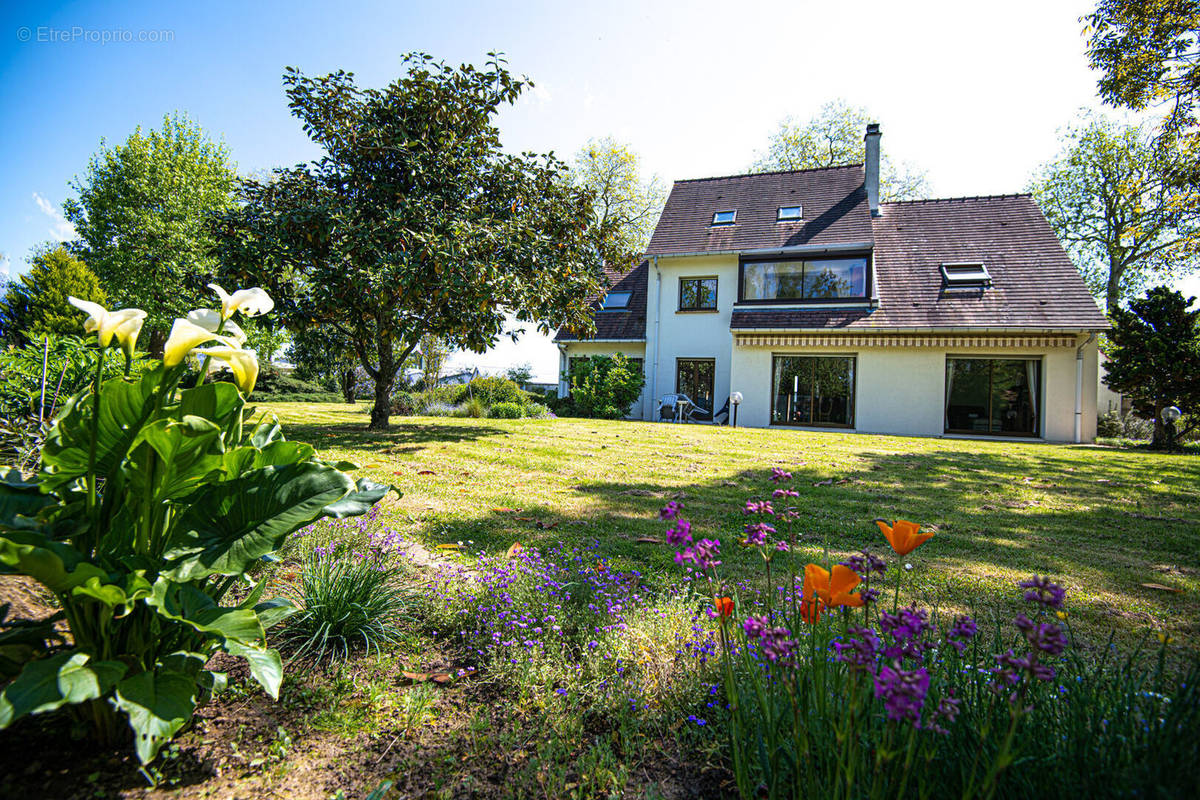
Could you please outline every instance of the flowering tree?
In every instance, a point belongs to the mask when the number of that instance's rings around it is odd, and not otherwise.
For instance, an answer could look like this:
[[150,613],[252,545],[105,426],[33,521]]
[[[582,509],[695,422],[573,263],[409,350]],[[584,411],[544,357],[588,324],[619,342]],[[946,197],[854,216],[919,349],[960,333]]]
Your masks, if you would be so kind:
[[284,77],[291,108],[325,156],[313,163],[276,171],[270,181],[243,181],[240,205],[218,221],[223,262],[228,273],[268,286],[281,300],[281,314],[293,328],[317,324],[333,327],[347,339],[375,386],[371,428],[386,429],[397,370],[425,336],[442,336],[454,349],[486,350],[504,331],[506,311],[546,332],[563,324],[590,329],[589,299],[603,291],[599,259],[588,233],[593,220],[590,195],[569,182],[564,164],[553,157],[504,153],[493,119],[503,105],[512,104],[530,84],[513,77],[495,55],[482,70],[470,65],[454,68],[422,55],[408,55],[408,73],[382,89],[362,89],[343,71],[312,79],[289,67]]

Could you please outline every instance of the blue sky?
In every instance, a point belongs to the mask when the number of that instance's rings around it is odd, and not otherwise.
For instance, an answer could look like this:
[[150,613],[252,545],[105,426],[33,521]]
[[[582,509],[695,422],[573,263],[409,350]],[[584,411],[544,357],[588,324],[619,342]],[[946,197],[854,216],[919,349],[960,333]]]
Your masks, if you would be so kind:
[[[367,85],[382,85],[400,74],[402,53],[419,49],[451,62],[481,61],[488,50],[504,51],[513,70],[530,76],[538,86],[499,119],[506,147],[573,155],[589,137],[613,135],[632,144],[650,170],[669,180],[744,171],[782,117],[808,117],[829,99],[840,97],[872,109],[883,125],[885,149],[925,168],[939,197],[1021,191],[1034,167],[1056,154],[1057,132],[1081,106],[1096,105],[1095,78],[1086,67],[1079,18],[1093,6],[1091,0],[1015,1],[1001,5],[954,2],[625,2],[267,2],[8,2],[0,9],[0,250],[8,259],[0,268],[19,273],[31,246],[70,234],[58,211],[100,140],[121,141],[137,126],[156,126],[167,112],[182,110],[228,146],[239,171],[248,172],[310,159],[317,154],[285,107],[280,75],[288,64],[316,74],[346,68]],[[556,350],[543,340],[530,337],[486,355],[458,359],[492,368],[529,360],[541,376],[554,375]]]

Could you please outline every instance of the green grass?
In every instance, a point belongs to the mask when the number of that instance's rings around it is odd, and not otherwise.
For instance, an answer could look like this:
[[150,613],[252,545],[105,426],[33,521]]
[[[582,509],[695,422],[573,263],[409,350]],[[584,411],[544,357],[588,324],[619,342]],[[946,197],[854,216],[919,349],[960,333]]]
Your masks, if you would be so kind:
[[[791,470],[799,496],[803,554],[821,560],[827,546],[834,560],[868,545],[879,553],[887,548],[872,520],[902,517],[936,529],[938,535],[913,554],[912,598],[934,606],[1007,614],[1018,596],[1014,583],[1034,573],[1052,575],[1066,586],[1073,629],[1095,647],[1113,630],[1126,645],[1165,631],[1184,649],[1200,649],[1200,457],[1098,447],[687,426],[622,421],[395,418],[388,433],[368,432],[362,410],[345,404],[261,404],[281,417],[289,437],[314,444],[326,457],[353,459],[369,477],[396,485],[405,495],[384,511],[392,525],[427,544],[473,542],[470,548],[501,552],[515,542],[530,545],[600,541],[600,550],[616,567],[640,569],[653,580],[672,580],[680,574],[669,548],[637,541],[645,536],[661,539],[664,527],[654,516],[666,499],[680,499],[698,534],[723,540],[724,575],[736,579],[760,574],[758,555],[731,547],[743,525],[740,508],[747,497],[769,495],[768,473],[773,465]],[[1179,592],[1144,587],[1151,582]]]

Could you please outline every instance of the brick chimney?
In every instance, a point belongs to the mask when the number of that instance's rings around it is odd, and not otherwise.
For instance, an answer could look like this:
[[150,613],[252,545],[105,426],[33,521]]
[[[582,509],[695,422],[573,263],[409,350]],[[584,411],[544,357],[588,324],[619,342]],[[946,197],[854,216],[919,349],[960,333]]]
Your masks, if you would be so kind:
[[879,216],[879,181],[880,159],[880,141],[881,135],[879,123],[871,123],[867,125],[865,139],[865,185],[871,216]]

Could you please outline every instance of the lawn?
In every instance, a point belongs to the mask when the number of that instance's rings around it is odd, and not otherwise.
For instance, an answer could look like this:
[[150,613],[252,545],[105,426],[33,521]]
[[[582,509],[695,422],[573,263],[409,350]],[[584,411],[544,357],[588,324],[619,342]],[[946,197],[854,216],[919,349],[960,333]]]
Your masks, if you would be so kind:
[[[655,512],[669,499],[680,499],[698,533],[732,545],[743,525],[740,509],[747,497],[770,495],[769,470],[778,466],[793,472],[803,556],[821,560],[827,546],[833,561],[868,546],[880,553],[887,548],[872,520],[909,518],[938,533],[911,557],[913,599],[932,606],[1007,614],[1015,596],[1014,583],[1035,573],[1052,575],[1067,587],[1073,631],[1092,646],[1103,643],[1111,630],[1127,646],[1165,632],[1183,648],[1200,649],[1200,458],[1086,446],[806,432],[573,419],[530,420],[395,418],[388,433],[367,432],[362,409],[340,405],[264,404],[280,416],[290,437],[315,444],[327,457],[354,460],[369,477],[394,484],[404,495],[384,511],[394,525],[429,545],[448,544],[500,553],[515,542],[537,546],[594,541],[614,566],[674,581],[680,574],[671,550],[638,540],[663,537]],[[758,554],[725,547],[723,573],[734,579],[761,572]]]

